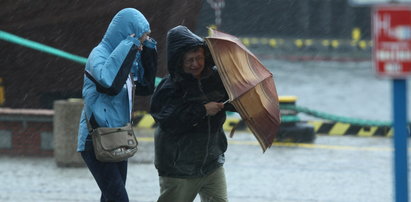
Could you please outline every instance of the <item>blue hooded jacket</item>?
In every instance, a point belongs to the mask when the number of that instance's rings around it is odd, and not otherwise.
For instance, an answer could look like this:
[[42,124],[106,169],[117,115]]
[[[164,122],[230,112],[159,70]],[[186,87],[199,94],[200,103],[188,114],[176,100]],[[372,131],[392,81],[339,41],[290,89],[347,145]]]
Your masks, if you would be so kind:
[[[89,133],[87,126],[87,118],[93,127],[118,127],[123,126],[130,122],[131,118],[132,95],[130,85],[125,85],[128,79],[131,83],[129,73],[133,73],[133,79],[135,83],[144,83],[143,75],[145,68],[143,68],[141,60],[142,55],[138,48],[140,44],[139,38],[150,31],[149,23],[140,11],[132,8],[125,8],[117,13],[112,20],[102,40],[91,52],[86,63],[83,90],[84,108],[81,116],[79,129],[77,151],[84,151],[86,139]],[[155,49],[157,43],[151,38],[142,44],[149,49]],[[130,34],[136,34],[132,38]]]

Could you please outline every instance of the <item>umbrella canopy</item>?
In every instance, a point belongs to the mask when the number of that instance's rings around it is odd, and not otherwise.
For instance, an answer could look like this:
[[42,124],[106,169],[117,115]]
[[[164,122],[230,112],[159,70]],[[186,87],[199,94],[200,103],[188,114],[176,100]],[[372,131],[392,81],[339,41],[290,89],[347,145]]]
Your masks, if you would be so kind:
[[273,78],[272,73],[263,66],[257,57],[244,46],[239,39],[234,36],[215,30],[210,30],[211,35],[205,38],[217,67],[220,76],[223,82],[225,88],[229,96],[229,100],[234,106],[240,115],[259,142],[264,151],[272,145],[280,125],[280,113],[278,97]]

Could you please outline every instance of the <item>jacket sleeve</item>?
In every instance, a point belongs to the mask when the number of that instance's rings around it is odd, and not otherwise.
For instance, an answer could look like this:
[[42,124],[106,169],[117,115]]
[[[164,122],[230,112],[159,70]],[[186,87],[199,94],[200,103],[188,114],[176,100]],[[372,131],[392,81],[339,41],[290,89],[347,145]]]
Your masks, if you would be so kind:
[[134,60],[135,60],[138,49],[139,41],[134,38],[129,36],[124,40],[110,53],[108,53],[100,47],[95,49],[92,53],[89,58],[88,63],[85,74],[91,80],[96,84],[98,92],[103,93],[110,95],[116,95],[119,93],[127,79],[131,69]]
[[139,96],[147,96],[153,94],[155,86],[155,81],[157,70],[157,53],[156,48],[154,48],[144,47],[142,52],[141,55],[141,64],[144,70],[144,74],[143,79],[142,81],[137,81],[135,82],[136,88],[135,94]]
[[153,117],[158,124],[160,128],[168,133],[172,134],[176,134],[183,133],[191,129],[195,126],[202,120],[206,117],[206,110],[203,104],[199,102],[188,102],[174,92],[174,89],[166,88],[161,87],[168,81],[163,80],[156,89],[151,99],[150,112]]

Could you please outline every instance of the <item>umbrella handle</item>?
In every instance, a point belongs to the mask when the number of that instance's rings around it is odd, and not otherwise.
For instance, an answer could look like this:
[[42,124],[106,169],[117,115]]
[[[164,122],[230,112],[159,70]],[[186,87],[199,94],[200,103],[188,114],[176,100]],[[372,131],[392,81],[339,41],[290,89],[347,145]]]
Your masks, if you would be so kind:
[[229,99],[225,101],[222,103],[225,104],[229,102],[230,100]]

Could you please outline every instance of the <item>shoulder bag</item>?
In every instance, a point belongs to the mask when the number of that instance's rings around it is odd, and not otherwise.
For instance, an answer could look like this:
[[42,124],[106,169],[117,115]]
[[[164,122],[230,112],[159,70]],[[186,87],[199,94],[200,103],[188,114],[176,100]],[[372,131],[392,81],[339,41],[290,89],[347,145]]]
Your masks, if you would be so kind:
[[[117,162],[125,160],[133,156],[137,151],[138,142],[135,135],[130,123],[129,122],[126,126],[113,128],[101,127],[96,128],[91,130],[90,132],[92,139],[94,150],[97,160],[104,162]],[[91,128],[88,120],[87,119],[89,129]]]

